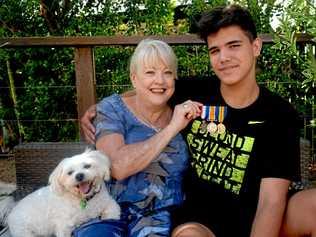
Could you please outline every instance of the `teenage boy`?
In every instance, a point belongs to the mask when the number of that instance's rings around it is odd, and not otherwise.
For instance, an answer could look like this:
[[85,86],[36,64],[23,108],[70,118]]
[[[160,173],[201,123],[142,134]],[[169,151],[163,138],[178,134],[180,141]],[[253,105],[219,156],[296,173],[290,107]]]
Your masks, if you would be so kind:
[[176,223],[195,221],[207,226],[217,237],[237,236],[241,237],[252,236],[262,236],[269,237],[278,236],[286,206],[288,189],[291,180],[299,178],[299,126],[297,113],[290,104],[259,85],[256,80],[256,62],[261,50],[262,42],[257,36],[255,25],[248,11],[236,5],[226,7],[219,7],[203,14],[199,22],[199,35],[207,44],[211,65],[219,80],[219,84],[213,83],[207,87],[212,90],[202,96],[189,98],[210,106],[205,107],[207,115],[193,121],[184,132],[192,157],[191,166],[187,176],[185,185],[187,197],[185,204],[176,214]]
[[[297,113],[290,104],[264,87],[260,87],[256,81],[256,60],[260,54],[262,43],[258,37],[253,19],[247,10],[237,5],[232,5],[224,7],[219,7],[203,14],[199,23],[199,35],[207,43],[211,65],[219,80],[187,81],[177,81],[175,100],[179,102],[190,99],[203,103],[202,116],[190,123],[183,133],[188,145],[191,155],[191,165],[185,178],[186,201],[181,209],[174,211],[174,226],[188,222],[197,222],[201,224],[185,224],[175,230],[174,236],[200,236],[207,226],[209,230],[209,236],[224,237],[234,236],[240,237],[312,236],[316,236],[314,221],[316,217],[316,190],[304,191],[294,195],[288,202],[288,189],[291,181],[299,178],[299,121]],[[81,120],[82,127],[87,137],[93,141],[94,129],[89,121],[94,116],[93,112],[87,112]],[[304,211],[300,208],[303,204]]]

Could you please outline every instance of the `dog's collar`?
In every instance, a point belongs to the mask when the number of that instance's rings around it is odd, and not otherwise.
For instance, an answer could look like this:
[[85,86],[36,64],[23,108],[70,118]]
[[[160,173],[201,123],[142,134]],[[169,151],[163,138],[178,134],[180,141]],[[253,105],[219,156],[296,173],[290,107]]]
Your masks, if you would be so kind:
[[80,207],[82,210],[85,209],[88,203],[88,201],[90,201],[93,197],[101,191],[102,187],[102,185],[100,185],[100,188],[96,190],[89,196],[81,199],[80,202]]

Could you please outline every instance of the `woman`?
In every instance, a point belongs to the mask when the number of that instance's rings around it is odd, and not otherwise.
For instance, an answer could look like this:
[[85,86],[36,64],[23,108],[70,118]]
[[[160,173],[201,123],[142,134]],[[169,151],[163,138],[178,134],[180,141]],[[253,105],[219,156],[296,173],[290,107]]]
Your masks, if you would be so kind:
[[181,186],[182,180],[182,175],[188,164],[188,154],[186,145],[179,132],[193,119],[200,115],[200,103],[188,101],[175,107],[174,112],[167,102],[174,93],[175,80],[177,76],[177,62],[176,57],[171,47],[162,41],[148,39],[140,42],[131,58],[130,67],[130,78],[136,93],[127,93],[122,95],[114,94],[102,100],[97,106],[97,115],[95,120],[96,132],[96,148],[102,151],[109,156],[112,162],[111,170],[113,179],[108,185],[111,193],[121,206],[122,212],[120,223],[126,231],[120,235],[135,236],[170,236],[170,210],[174,207],[180,205],[184,199]]

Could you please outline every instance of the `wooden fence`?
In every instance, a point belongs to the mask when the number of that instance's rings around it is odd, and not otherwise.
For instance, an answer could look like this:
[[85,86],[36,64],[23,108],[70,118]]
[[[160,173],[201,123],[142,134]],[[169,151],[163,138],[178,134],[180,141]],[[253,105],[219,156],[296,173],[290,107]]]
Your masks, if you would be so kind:
[[[37,47],[67,47],[74,48],[74,54],[75,68],[76,82],[77,104],[78,117],[80,119],[89,106],[96,103],[96,87],[95,70],[94,47],[99,46],[103,47],[114,46],[136,46],[140,40],[150,37],[151,38],[163,40],[171,45],[200,45],[205,43],[195,35],[187,34],[189,35],[152,36],[98,36],[92,37],[86,36],[78,37],[80,36],[72,37],[30,37],[8,38],[0,38],[0,48]],[[297,43],[310,44],[315,44],[310,35],[302,34],[297,37]],[[263,43],[268,44],[273,43],[273,35],[262,34],[259,36],[263,41]],[[82,138],[82,133],[80,131],[81,136]]]

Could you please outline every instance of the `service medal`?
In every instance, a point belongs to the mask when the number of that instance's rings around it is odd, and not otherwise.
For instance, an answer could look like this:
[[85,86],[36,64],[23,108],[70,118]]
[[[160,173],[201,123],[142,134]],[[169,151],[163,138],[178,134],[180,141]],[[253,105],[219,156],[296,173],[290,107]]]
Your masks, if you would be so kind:
[[[227,114],[227,107],[225,106],[212,106],[204,105],[202,108],[201,118],[204,120],[200,126],[200,130],[203,134],[204,133],[206,129],[211,135],[218,133],[219,134],[223,134],[226,132],[226,128],[223,122]],[[207,125],[206,121],[207,121],[211,122]]]
[[211,135],[216,133],[217,131],[217,126],[214,122],[210,122],[207,126],[207,130]]
[[201,133],[206,133],[207,131],[207,127],[208,125],[206,121],[202,121],[201,126],[200,124],[200,129]]
[[219,123],[217,126],[217,132],[220,134],[224,134],[226,132],[226,128],[224,124],[223,123]]

